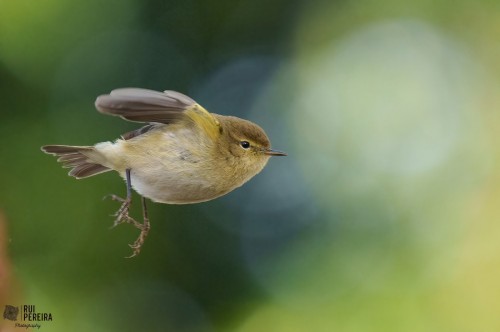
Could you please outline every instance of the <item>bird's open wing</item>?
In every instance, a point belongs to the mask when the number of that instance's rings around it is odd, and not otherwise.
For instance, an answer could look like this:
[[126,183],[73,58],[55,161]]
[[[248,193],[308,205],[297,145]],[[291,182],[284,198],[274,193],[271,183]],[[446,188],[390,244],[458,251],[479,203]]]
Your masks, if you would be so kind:
[[[137,88],[125,88],[113,90],[110,94],[99,96],[96,100],[95,105],[98,111],[102,113],[117,116],[130,121],[139,122],[168,124],[185,121],[188,125],[197,125],[213,138],[220,134],[221,130],[220,124],[215,117],[189,97],[178,92],[168,90],[163,92]],[[137,136],[147,131],[155,126],[150,127],[146,126],[147,130],[136,132],[134,130],[132,137],[127,137],[127,139]]]

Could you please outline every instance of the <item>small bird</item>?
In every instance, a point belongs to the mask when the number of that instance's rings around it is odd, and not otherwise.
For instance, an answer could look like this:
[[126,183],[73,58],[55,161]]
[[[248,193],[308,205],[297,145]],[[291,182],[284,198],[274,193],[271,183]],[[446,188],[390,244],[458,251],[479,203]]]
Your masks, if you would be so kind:
[[[115,195],[107,195],[112,199],[122,203],[116,214],[113,227],[123,223],[130,223],[141,231],[137,239],[130,246],[133,250],[131,257],[138,255],[150,229],[145,198],[161,203],[174,204],[187,204],[208,201],[224,195],[241,186],[262,170],[272,156],[286,156],[286,153],[271,149],[270,141],[262,128],[252,122],[232,116],[224,116],[209,112],[189,97],[178,92],[169,90],[162,92],[138,88],[124,88],[114,90],[109,94],[99,96],[95,102],[96,109],[101,113],[120,117],[128,121],[147,123],[145,126],[124,134],[114,142],[104,142],[91,146],[47,145],[40,148],[46,153],[56,156],[65,168],[71,168],[69,175],[79,179],[88,177],[113,170],[118,172],[126,181],[126,198]],[[132,198],[132,188],[142,197],[143,219],[142,223],[135,220],[129,214]]]

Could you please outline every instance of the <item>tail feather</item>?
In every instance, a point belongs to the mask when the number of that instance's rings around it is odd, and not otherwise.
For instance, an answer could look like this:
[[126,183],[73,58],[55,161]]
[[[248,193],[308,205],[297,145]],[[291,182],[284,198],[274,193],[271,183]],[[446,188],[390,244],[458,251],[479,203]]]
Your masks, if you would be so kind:
[[85,178],[105,172],[110,171],[111,169],[95,162],[91,159],[85,153],[91,154],[94,150],[94,147],[90,146],[77,146],[55,145],[48,145],[41,148],[43,152],[58,157],[57,161],[62,163],[63,168],[72,168],[68,174],[78,179]]

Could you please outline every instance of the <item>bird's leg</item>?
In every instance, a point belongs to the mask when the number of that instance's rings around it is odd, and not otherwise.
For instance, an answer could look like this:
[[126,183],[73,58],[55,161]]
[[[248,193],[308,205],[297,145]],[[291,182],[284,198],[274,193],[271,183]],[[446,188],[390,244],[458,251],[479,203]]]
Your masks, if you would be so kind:
[[116,218],[112,227],[113,228],[120,224],[124,222],[131,222],[132,218],[129,216],[129,212],[132,198],[131,183],[130,169],[126,169],[126,177],[127,195],[125,199],[116,195],[112,194],[105,196],[104,198],[108,197],[115,201],[118,201],[122,203],[121,207],[118,210],[114,215]]
[[126,258],[131,258],[138,255],[140,252],[142,246],[148,234],[150,229],[150,225],[148,215],[146,203],[146,198],[142,197],[143,219],[143,223],[141,224],[136,221],[132,219],[133,223],[137,228],[141,230],[141,232],[136,240],[133,244],[129,245],[133,250],[133,253],[128,257]]
[[125,222],[133,225],[142,232],[139,235],[139,236],[133,244],[129,245],[133,250],[133,252],[128,258],[136,256],[140,253],[141,248],[150,230],[150,226],[145,198],[142,196],[143,220],[143,224],[130,217],[129,212],[131,203],[132,193],[131,178],[130,169],[126,169],[126,176],[127,196],[125,199],[113,194],[105,197],[109,197],[113,200],[118,201],[122,203],[121,207],[118,210],[114,215],[116,218],[112,227],[115,227],[120,224]]

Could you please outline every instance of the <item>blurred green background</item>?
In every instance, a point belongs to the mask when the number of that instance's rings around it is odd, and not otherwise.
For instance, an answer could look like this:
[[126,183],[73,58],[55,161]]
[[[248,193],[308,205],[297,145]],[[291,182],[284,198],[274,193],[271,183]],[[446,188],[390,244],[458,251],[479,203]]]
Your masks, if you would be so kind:
[[[5,233],[0,238],[11,262],[0,261],[0,305],[34,304],[39,312],[52,312],[53,322],[41,322],[43,331],[239,331],[500,331],[500,155],[497,147],[500,136],[500,3],[495,0],[464,1],[316,0],[193,1],[125,0],[118,1],[0,0],[0,207]],[[185,92],[212,112],[243,117],[263,126],[277,149],[289,152],[289,157],[272,159],[264,171],[243,187],[218,200],[196,205],[172,206],[149,203],[153,228],[139,258],[125,259],[138,232],[127,225],[110,230],[117,203],[100,199],[108,193],[124,194],[126,186],[116,174],[108,173],[81,181],[68,177],[55,159],[40,152],[41,144],[88,145],[116,138],[139,125],[98,114],[93,107],[94,98],[115,88],[131,86]],[[10,321],[2,321],[5,329],[17,330]],[[139,216],[138,196],[133,211]]]

